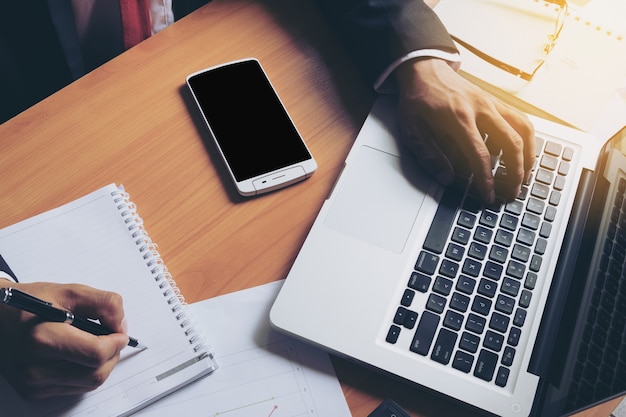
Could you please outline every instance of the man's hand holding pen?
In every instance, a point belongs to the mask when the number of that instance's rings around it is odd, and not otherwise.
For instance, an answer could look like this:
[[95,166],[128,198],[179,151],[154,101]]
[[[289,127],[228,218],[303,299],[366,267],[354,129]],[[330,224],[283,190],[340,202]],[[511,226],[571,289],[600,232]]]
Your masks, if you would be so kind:
[[0,303],[0,373],[27,399],[38,399],[64,395],[75,395],[91,391],[103,383],[119,360],[121,350],[129,344],[121,296],[116,293],[98,290],[84,285],[72,284],[67,285],[47,283],[15,284],[7,282],[6,287],[12,287],[80,316],[94,318],[114,333],[98,336],[62,322],[49,322],[31,313]]

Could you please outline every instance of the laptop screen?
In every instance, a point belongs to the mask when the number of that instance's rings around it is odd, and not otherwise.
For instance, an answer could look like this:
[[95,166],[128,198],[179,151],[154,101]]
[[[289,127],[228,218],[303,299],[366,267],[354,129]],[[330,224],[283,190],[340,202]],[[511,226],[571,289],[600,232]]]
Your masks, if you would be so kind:
[[[569,414],[626,393],[626,250],[626,156],[615,147],[623,142],[626,132],[626,128],[607,144],[596,171],[599,175],[589,174],[581,181],[589,181],[588,187],[581,187],[578,197],[582,212],[573,213],[567,239],[575,243],[564,252],[559,261],[566,260],[569,264],[559,266],[566,279],[555,282],[551,293],[551,303],[555,307],[542,329],[543,341],[553,335],[554,345],[550,352],[541,356],[550,360],[546,362],[543,398],[539,401],[542,411],[537,415],[558,415]],[[577,222],[585,223],[580,228]]]

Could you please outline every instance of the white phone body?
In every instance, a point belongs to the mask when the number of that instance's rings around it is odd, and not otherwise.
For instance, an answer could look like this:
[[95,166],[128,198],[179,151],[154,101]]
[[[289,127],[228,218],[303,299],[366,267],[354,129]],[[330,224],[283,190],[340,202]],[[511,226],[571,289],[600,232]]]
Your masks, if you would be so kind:
[[311,176],[318,166],[257,59],[247,58],[204,69],[187,76],[186,83],[217,147],[240,194],[246,196],[256,195],[278,189],[300,181]]

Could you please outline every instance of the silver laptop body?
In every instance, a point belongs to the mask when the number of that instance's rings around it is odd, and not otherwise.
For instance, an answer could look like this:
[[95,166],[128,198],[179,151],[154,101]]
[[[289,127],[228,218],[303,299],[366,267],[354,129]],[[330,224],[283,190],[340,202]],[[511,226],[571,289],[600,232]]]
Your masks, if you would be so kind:
[[[269,315],[274,327],[329,350],[462,401],[472,407],[501,416],[556,415],[566,412],[567,392],[558,378],[575,371],[564,364],[556,370],[551,368],[553,354],[569,357],[557,340],[559,325],[574,315],[565,295],[574,275],[584,273],[576,261],[580,252],[590,250],[582,236],[595,188],[597,163],[609,157],[602,143],[582,132],[540,119],[532,118],[541,152],[532,180],[515,203],[486,207],[473,195],[472,186],[443,188],[424,174],[397,138],[393,97],[381,97],[375,104],[346,159],[345,168],[319,214]],[[613,170],[624,170],[622,154],[614,155]],[[576,299],[575,312],[584,310]],[[569,336],[581,327],[573,324]],[[558,379],[546,376],[557,371]]]

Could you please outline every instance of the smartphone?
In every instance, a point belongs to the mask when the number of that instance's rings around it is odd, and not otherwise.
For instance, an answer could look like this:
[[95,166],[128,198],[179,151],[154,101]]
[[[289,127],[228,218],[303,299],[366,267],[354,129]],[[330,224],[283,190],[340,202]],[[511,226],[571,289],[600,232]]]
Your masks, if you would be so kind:
[[225,163],[239,193],[245,196],[257,195],[284,187],[310,177],[318,167],[316,163],[258,60],[253,58],[247,58],[198,71],[187,76],[186,82],[214,141]]

